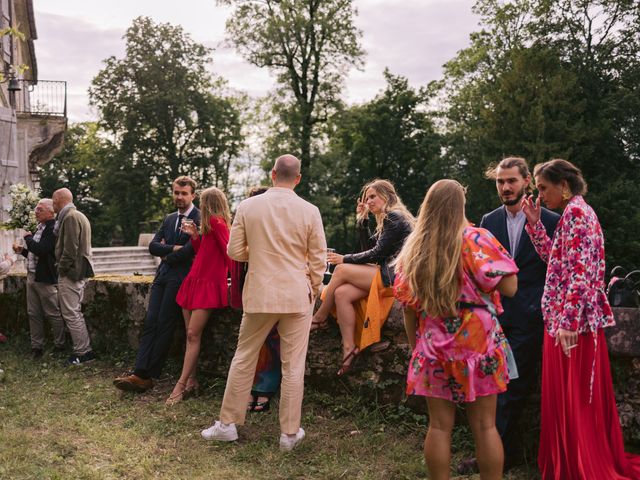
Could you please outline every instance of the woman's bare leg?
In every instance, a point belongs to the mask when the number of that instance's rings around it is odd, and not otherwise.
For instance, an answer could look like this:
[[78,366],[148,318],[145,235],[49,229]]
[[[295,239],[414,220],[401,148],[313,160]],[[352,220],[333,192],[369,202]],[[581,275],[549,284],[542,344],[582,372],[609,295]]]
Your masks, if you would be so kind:
[[372,281],[377,271],[377,267],[372,265],[348,264],[341,264],[336,266],[331,279],[326,288],[326,292],[325,297],[320,307],[313,316],[313,324],[323,324],[335,304],[335,290],[340,286],[347,283],[368,292]]
[[213,309],[196,309],[191,312],[186,331],[186,348],[182,372],[171,396],[173,397],[180,394],[180,392],[185,390],[189,378],[194,376],[199,354],[202,333]]
[[425,459],[429,473],[429,478],[433,480],[448,480],[450,476],[451,446],[451,436],[455,420],[455,403],[443,399],[427,397],[427,401],[429,417],[429,424],[427,433],[424,444],[424,453]]
[[467,404],[467,416],[473,435],[475,444],[477,461],[480,471],[480,478],[483,480],[498,480],[502,478],[504,455],[502,442],[495,425],[496,413],[497,395],[491,395],[477,398],[474,402]]
[[343,360],[352,352],[355,347],[355,341],[356,315],[353,303],[367,296],[370,291],[361,289],[350,284],[342,284],[335,290],[334,294],[338,320],[338,324],[342,335],[343,353]]

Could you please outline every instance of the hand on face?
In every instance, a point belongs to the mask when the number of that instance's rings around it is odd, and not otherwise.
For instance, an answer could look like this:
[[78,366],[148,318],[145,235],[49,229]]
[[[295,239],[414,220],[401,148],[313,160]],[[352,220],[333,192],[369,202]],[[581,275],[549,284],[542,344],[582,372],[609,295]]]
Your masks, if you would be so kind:
[[533,227],[540,219],[541,213],[540,200],[539,196],[534,202],[533,195],[529,195],[522,198],[522,209],[527,219],[528,223]]

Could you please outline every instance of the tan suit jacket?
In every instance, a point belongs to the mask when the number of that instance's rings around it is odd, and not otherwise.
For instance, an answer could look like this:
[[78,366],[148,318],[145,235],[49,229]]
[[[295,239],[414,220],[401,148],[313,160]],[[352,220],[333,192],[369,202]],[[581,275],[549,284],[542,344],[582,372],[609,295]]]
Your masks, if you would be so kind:
[[320,287],[326,266],[326,243],[321,216],[317,207],[297,196],[293,190],[275,186],[263,194],[249,198],[239,204],[231,230],[227,253],[233,260],[248,262],[249,266],[242,294],[244,311],[248,313],[302,313],[310,310]]

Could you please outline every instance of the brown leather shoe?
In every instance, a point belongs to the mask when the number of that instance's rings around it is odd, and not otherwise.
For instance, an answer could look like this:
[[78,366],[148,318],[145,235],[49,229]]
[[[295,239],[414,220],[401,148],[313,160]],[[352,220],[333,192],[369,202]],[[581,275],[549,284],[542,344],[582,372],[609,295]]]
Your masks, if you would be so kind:
[[150,379],[144,379],[134,374],[128,374],[117,378],[113,382],[114,386],[119,389],[125,391],[130,391],[140,393],[147,391],[153,387],[153,381]]

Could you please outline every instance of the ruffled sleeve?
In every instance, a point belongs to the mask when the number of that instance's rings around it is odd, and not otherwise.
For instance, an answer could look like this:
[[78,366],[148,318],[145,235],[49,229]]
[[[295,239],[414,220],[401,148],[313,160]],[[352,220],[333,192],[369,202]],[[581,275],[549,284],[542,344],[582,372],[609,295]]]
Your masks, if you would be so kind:
[[404,277],[401,270],[396,272],[396,275],[393,288],[394,288],[394,296],[398,302],[400,302],[403,308],[411,307],[417,310],[419,309],[410,287],[408,283]]
[[480,290],[486,293],[493,291],[504,276],[518,273],[518,268],[509,254],[499,242],[489,231],[479,228],[468,228],[465,230],[462,256],[464,269],[473,280]]

